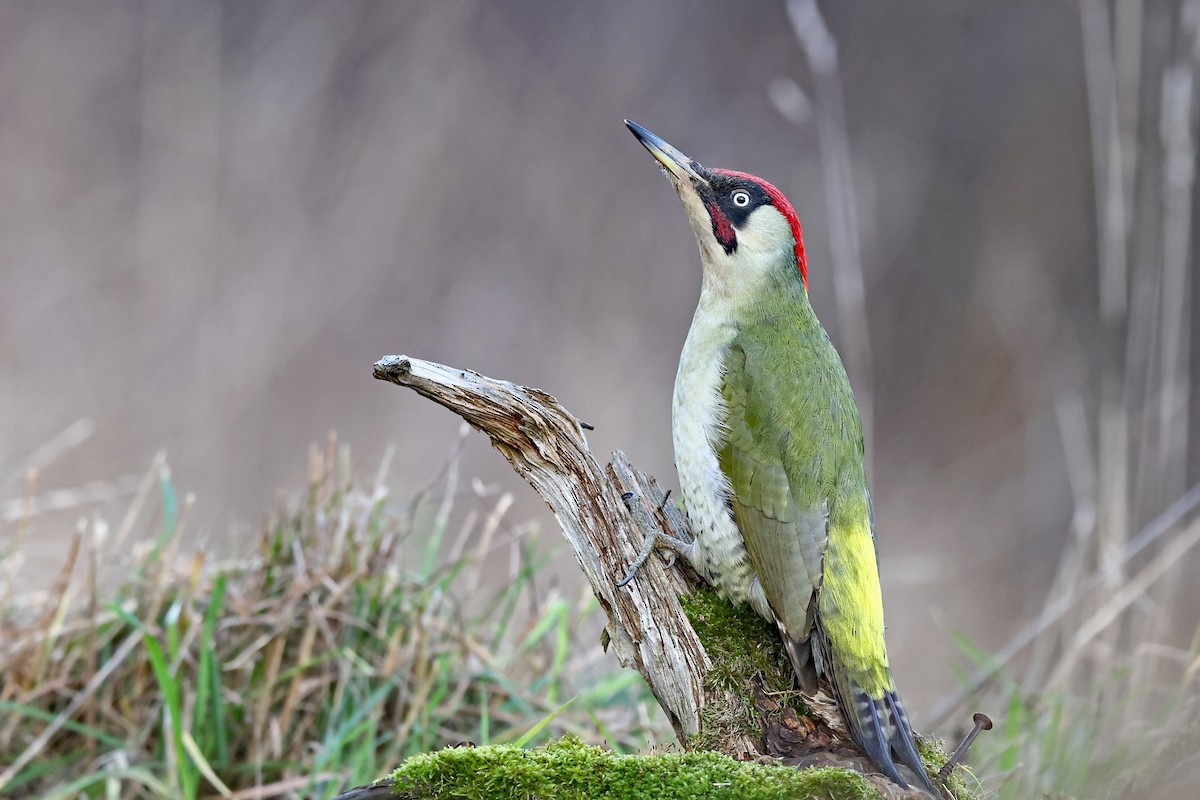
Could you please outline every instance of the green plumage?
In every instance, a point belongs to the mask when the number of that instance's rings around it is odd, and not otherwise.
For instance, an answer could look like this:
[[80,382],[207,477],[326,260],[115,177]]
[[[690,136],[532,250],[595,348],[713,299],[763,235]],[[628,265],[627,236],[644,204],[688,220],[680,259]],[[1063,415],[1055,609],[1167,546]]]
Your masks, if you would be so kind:
[[771,293],[749,324],[742,325],[727,351],[722,390],[727,406],[727,437],[719,458],[733,490],[732,501],[738,526],[771,606],[794,639],[807,639],[813,623],[813,595],[822,586],[822,558],[826,547],[828,517],[835,508],[844,473],[862,472],[861,431],[846,373],[796,281],[797,292],[785,285],[783,298]]
[[719,455],[721,468],[730,481],[733,514],[754,569],[789,646],[800,680],[812,689],[812,667],[807,660],[810,644],[815,650],[815,671],[829,678],[855,737],[884,770],[896,778],[888,745],[928,784],[888,667],[871,504],[865,474],[861,425],[851,387],[841,360],[812,309],[802,284],[786,274],[747,312],[726,353],[722,391],[727,408],[726,437]]
[[818,675],[828,680],[852,735],[884,774],[905,785],[892,756],[915,772],[926,791],[937,794],[923,767],[888,666],[872,507],[866,481],[860,420],[844,366],[808,302],[806,261],[799,218],[779,189],[747,173],[708,169],[643,127],[627,120],[628,127],[660,164],[678,194],[697,239],[704,268],[700,300],[681,355],[674,391],[672,429],[680,485],[695,537],[689,560],[725,597],[751,605],[759,614],[776,621],[803,688],[815,692]]

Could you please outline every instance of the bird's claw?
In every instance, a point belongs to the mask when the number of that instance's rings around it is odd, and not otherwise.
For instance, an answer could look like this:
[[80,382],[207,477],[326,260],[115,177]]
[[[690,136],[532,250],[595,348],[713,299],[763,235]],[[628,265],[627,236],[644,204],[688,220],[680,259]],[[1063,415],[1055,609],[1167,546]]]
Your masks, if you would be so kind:
[[632,563],[624,578],[615,585],[619,588],[622,588],[629,584],[634,578],[636,574],[645,563],[655,548],[661,535],[657,530],[650,530],[647,534],[644,541],[643,546],[638,555]]
[[[633,516],[638,527],[645,537],[643,545],[624,578],[616,584],[619,589],[631,582],[655,549],[667,550],[669,554],[667,568],[674,566],[678,555],[687,553],[690,543],[663,533],[661,529],[650,517],[645,507],[633,492],[626,492],[621,498]],[[671,494],[669,489],[665,494],[657,509],[660,513],[666,505]]]

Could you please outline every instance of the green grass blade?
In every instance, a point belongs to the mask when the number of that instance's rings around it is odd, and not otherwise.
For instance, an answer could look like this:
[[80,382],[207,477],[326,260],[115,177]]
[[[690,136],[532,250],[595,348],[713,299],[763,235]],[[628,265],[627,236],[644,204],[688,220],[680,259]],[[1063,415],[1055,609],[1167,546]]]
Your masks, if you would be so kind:
[[[63,730],[89,737],[97,743],[116,749],[124,747],[126,743],[121,739],[99,728],[72,720],[67,720],[61,724]],[[54,721],[59,715],[31,705],[7,700],[0,700],[0,711],[13,713],[29,719],[34,719],[48,723]]]
[[188,799],[195,798],[198,786],[195,768],[184,749],[181,695],[181,686],[172,674],[162,647],[147,626],[127,611],[117,608],[117,613],[123,617],[134,627],[142,631],[146,655],[163,696],[164,712],[168,714],[170,725],[171,743],[174,748],[178,767],[176,776],[183,796]]
[[579,695],[576,695],[557,708],[557,709],[544,717],[529,730],[515,741],[514,745],[519,748],[523,748],[551,722],[570,706],[578,699]]

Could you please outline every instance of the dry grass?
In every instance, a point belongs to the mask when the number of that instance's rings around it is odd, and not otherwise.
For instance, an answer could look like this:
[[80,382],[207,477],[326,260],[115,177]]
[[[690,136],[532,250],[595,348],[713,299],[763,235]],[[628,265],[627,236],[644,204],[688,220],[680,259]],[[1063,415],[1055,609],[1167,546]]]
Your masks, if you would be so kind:
[[[370,489],[350,482],[347,456],[332,445],[313,454],[306,497],[262,526],[255,557],[220,565],[184,549],[187,500],[181,509],[165,465],[158,463],[139,488],[117,538],[126,536],[138,518],[159,517],[161,531],[139,546],[127,579],[111,596],[97,588],[98,554],[107,548],[103,522],[81,528],[51,592],[6,603],[0,621],[0,793],[7,797],[318,797],[375,778],[407,756],[461,740],[511,741],[557,711],[574,691],[572,678],[585,675],[593,689],[545,727],[543,736],[568,731],[621,748],[645,744],[646,699],[632,672],[608,679],[597,674],[597,647],[574,656],[568,646],[591,606],[587,597],[566,598],[539,587],[529,538],[501,524],[511,497],[490,498],[484,513],[468,512],[453,542],[445,535],[458,482],[455,464],[443,472],[446,494],[434,505],[426,492],[399,504],[389,502],[381,474]],[[13,550],[0,568],[7,590],[21,552]],[[494,565],[507,562],[511,571],[495,581]]]
[[1057,413],[1075,507],[1070,534],[1042,613],[997,654],[983,653],[961,640],[978,669],[932,713],[937,723],[969,702],[1003,707],[1002,735],[980,740],[981,773],[1002,797],[1023,798],[1061,792],[1086,797],[1195,797],[1200,768],[1194,756],[1200,708],[1200,632],[1194,579],[1200,535],[1200,486],[1188,488],[1189,408],[1194,378],[1188,342],[1192,341],[1192,200],[1196,161],[1197,79],[1200,75],[1200,1],[1186,0],[1170,12],[1175,24],[1166,43],[1143,5],[1084,0],[1079,5],[1090,116],[1097,238],[1096,252],[1100,329],[1096,375],[1089,391],[1061,395]]

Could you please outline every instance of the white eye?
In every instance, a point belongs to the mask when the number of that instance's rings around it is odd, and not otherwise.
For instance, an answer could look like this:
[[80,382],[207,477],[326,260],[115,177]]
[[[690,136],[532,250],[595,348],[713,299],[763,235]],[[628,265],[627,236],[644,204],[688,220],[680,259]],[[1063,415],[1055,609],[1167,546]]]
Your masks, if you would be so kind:
[[732,202],[739,207],[745,207],[749,205],[751,201],[750,195],[745,190],[737,190],[731,195]]

